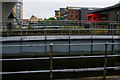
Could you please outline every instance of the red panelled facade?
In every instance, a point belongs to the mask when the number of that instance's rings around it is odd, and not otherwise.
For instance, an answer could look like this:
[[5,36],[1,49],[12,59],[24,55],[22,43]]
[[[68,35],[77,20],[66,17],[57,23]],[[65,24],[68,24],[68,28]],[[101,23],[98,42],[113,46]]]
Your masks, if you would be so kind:
[[108,19],[108,14],[97,14],[93,13],[95,14],[88,14],[86,18],[89,23],[94,22],[99,23],[101,21],[107,21]]

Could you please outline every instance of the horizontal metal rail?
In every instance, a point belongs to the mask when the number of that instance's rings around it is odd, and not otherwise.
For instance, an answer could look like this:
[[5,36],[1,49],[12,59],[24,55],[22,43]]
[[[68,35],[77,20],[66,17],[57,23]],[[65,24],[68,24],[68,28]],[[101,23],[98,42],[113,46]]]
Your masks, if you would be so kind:
[[[105,43],[82,43],[80,44],[53,44],[53,46],[82,46],[87,45],[85,46],[90,45],[105,45]],[[46,46],[50,46],[50,44],[33,44],[29,45],[4,45],[0,46],[1,47],[37,47]],[[108,45],[120,45],[120,43],[108,43]]]
[[[86,22],[90,20],[43,20],[41,21],[28,21],[31,22],[71,22],[69,21],[74,22]],[[116,23],[120,23],[120,21],[91,21],[91,23],[94,22],[109,22]],[[19,20],[21,21],[10,21],[0,22],[3,23],[16,22],[23,22],[23,20]]]
[[[36,31],[42,31],[47,30],[45,31],[50,30],[83,30],[81,31],[86,30],[106,30],[110,31],[108,30],[112,31],[116,31],[114,30],[119,31],[120,29],[95,29],[93,28],[89,29],[91,28],[87,29],[78,29],[74,28],[76,29],[72,28],[74,29],[67,28],[65,29],[35,29],[31,30],[27,29],[15,30],[8,30],[11,31],[27,31],[25,30],[29,31],[33,31],[31,32]],[[1,32],[3,32],[2,30]]]
[[[92,71],[103,71],[104,69],[104,67],[100,67],[96,68],[89,68],[75,69],[62,69],[54,70],[51,72],[60,72],[58,73],[63,72],[81,72],[85,71],[83,72]],[[25,71],[11,72],[0,72],[0,74],[3,74],[5,75],[8,74],[6,75],[11,74],[24,74],[37,73],[49,73],[50,71],[51,70],[36,70],[34,71]],[[120,70],[120,69],[119,65],[118,67],[108,67],[105,69],[110,70]]]
[[[21,58],[7,59],[0,59],[0,61],[21,61],[26,60],[24,61],[29,60],[49,60],[51,58],[49,57],[42,57],[38,58]],[[53,57],[53,59],[74,59],[87,58],[104,58],[106,56],[103,55],[99,55],[101,56],[80,56],[66,57]],[[107,55],[107,57],[120,57],[120,55]]]

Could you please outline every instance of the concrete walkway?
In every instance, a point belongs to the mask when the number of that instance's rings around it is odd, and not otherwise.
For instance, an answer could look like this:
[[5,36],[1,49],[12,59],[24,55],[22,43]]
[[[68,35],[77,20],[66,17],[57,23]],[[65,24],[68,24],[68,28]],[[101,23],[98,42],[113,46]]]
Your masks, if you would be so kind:
[[120,36],[116,35],[113,36],[109,35],[91,35],[93,36],[89,35],[70,35],[72,36],[66,35],[61,35],[63,36],[59,35],[61,36],[56,35],[58,36],[54,35],[56,36],[45,36],[47,37],[43,36],[21,36],[23,37],[19,36],[16,36],[12,37],[14,36],[10,37],[0,37],[0,41],[22,41],[20,40],[24,41],[28,41],[32,40],[30,41],[35,40],[45,40],[46,37],[46,40],[59,40],[64,39],[62,40],[67,39],[92,39],[90,38],[95,39],[120,39]]

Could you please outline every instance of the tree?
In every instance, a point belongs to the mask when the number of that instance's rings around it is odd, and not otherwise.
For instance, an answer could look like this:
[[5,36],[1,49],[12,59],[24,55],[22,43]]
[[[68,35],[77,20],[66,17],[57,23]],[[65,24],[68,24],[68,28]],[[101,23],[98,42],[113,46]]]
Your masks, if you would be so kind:
[[49,17],[51,18],[45,19],[48,20],[57,20],[53,17]]

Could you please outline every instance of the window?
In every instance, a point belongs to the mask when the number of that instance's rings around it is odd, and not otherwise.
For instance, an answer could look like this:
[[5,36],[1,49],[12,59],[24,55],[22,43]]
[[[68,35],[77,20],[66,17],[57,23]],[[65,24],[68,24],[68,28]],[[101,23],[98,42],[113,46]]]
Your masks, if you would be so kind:
[[92,20],[92,16],[88,16],[88,20]]
[[55,15],[57,16],[58,14],[56,11]]
[[20,7],[17,7],[18,10],[20,10]]
[[100,19],[97,17],[93,18],[96,19]]
[[118,11],[117,14],[117,21],[120,21],[120,11]]
[[17,3],[18,6],[20,6],[20,3]]
[[70,15],[70,18],[73,18],[73,15]]
[[70,12],[73,13],[73,11]]
[[76,19],[77,18],[80,16],[76,15]]
[[75,12],[78,13],[78,11]]

